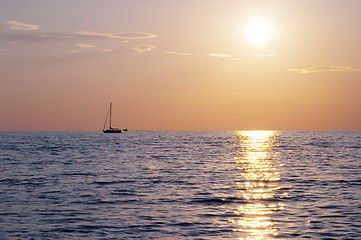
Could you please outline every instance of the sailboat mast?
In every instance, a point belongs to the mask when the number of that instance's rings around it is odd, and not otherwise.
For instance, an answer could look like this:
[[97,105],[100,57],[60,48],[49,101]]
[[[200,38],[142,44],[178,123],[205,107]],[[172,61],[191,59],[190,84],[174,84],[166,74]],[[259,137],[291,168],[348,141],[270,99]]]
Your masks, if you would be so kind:
[[109,125],[109,129],[112,129],[111,126],[112,112],[112,103],[110,103],[110,118]]

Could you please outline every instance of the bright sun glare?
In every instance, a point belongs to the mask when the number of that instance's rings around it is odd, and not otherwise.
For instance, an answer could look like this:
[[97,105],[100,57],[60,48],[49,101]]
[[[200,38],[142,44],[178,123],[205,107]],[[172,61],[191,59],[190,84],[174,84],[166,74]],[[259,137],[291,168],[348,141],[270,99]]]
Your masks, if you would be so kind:
[[265,42],[268,38],[270,34],[271,30],[270,25],[268,21],[263,19],[256,19],[258,20],[253,20],[248,26],[246,30],[246,34],[251,41],[256,43],[260,43]]

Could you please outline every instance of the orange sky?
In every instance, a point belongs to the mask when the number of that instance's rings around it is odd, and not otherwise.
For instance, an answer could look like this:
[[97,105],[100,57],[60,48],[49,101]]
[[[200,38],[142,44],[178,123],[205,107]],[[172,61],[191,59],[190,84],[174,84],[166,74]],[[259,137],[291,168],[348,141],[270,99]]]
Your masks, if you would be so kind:
[[[59,1],[33,0],[20,1],[2,0],[0,7],[0,131],[74,131],[102,130],[109,103],[113,102],[113,126],[133,130],[219,130],[252,129],[297,130],[361,130],[361,14],[361,1],[353,0],[338,1],[334,0],[304,1],[217,1],[205,0],[183,1],[163,0],[133,1],[111,1],[83,0],[76,1],[66,0]],[[253,40],[244,32],[256,18],[264,20],[269,24],[269,36],[259,42]]]

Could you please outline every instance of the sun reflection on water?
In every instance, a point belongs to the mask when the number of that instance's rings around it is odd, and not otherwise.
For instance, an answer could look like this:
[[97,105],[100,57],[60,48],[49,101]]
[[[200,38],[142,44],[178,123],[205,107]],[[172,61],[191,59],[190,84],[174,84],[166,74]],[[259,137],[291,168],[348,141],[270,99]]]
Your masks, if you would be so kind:
[[239,239],[276,239],[279,231],[272,220],[271,215],[276,211],[282,210],[283,206],[281,202],[276,200],[280,197],[275,195],[281,187],[278,183],[280,179],[280,174],[277,168],[278,155],[272,150],[276,147],[276,136],[280,133],[276,131],[238,131],[234,133],[238,138],[240,146],[240,150],[235,157],[236,163],[241,175],[241,180],[236,181],[238,192],[237,190],[238,197],[244,200],[244,203],[237,208],[234,212],[238,217],[235,219],[228,219],[235,227],[232,231],[243,233]]

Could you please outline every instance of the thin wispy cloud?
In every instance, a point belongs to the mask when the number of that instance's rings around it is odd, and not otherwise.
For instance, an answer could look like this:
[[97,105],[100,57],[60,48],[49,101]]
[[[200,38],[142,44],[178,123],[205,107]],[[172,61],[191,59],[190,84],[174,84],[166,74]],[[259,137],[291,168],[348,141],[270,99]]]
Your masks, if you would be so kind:
[[0,48],[0,53],[2,51],[6,51],[8,49],[4,48]]
[[113,52],[113,49],[105,49],[101,50],[101,52],[106,53]]
[[36,25],[27,23],[23,23],[15,20],[13,20],[5,22],[11,26],[9,28],[13,30],[19,30],[28,31],[35,30],[39,29],[39,25]]
[[224,53],[210,53],[207,55],[215,57],[220,57],[225,58],[232,57],[232,55]]
[[80,43],[76,44],[78,47],[85,48],[93,48],[96,46],[89,44],[85,44]]
[[361,69],[351,67],[347,66],[346,67],[328,66],[314,66],[316,67],[302,68],[288,69],[288,71],[292,71],[304,74],[312,73],[327,72],[345,72],[349,71],[354,72],[361,72]]
[[170,51],[166,51],[162,53],[174,55],[185,56],[190,56],[194,54],[187,52],[180,52]]
[[157,35],[149,33],[141,32],[128,32],[104,33],[99,33],[92,31],[78,31],[80,32],[75,32],[76,35],[86,36],[93,37],[102,37],[116,39],[144,39],[155,38],[158,36]]
[[163,53],[167,54],[176,54],[176,52],[172,51],[167,51]]
[[152,51],[156,46],[154,45],[139,45],[132,48],[132,49],[137,52],[140,53]]

